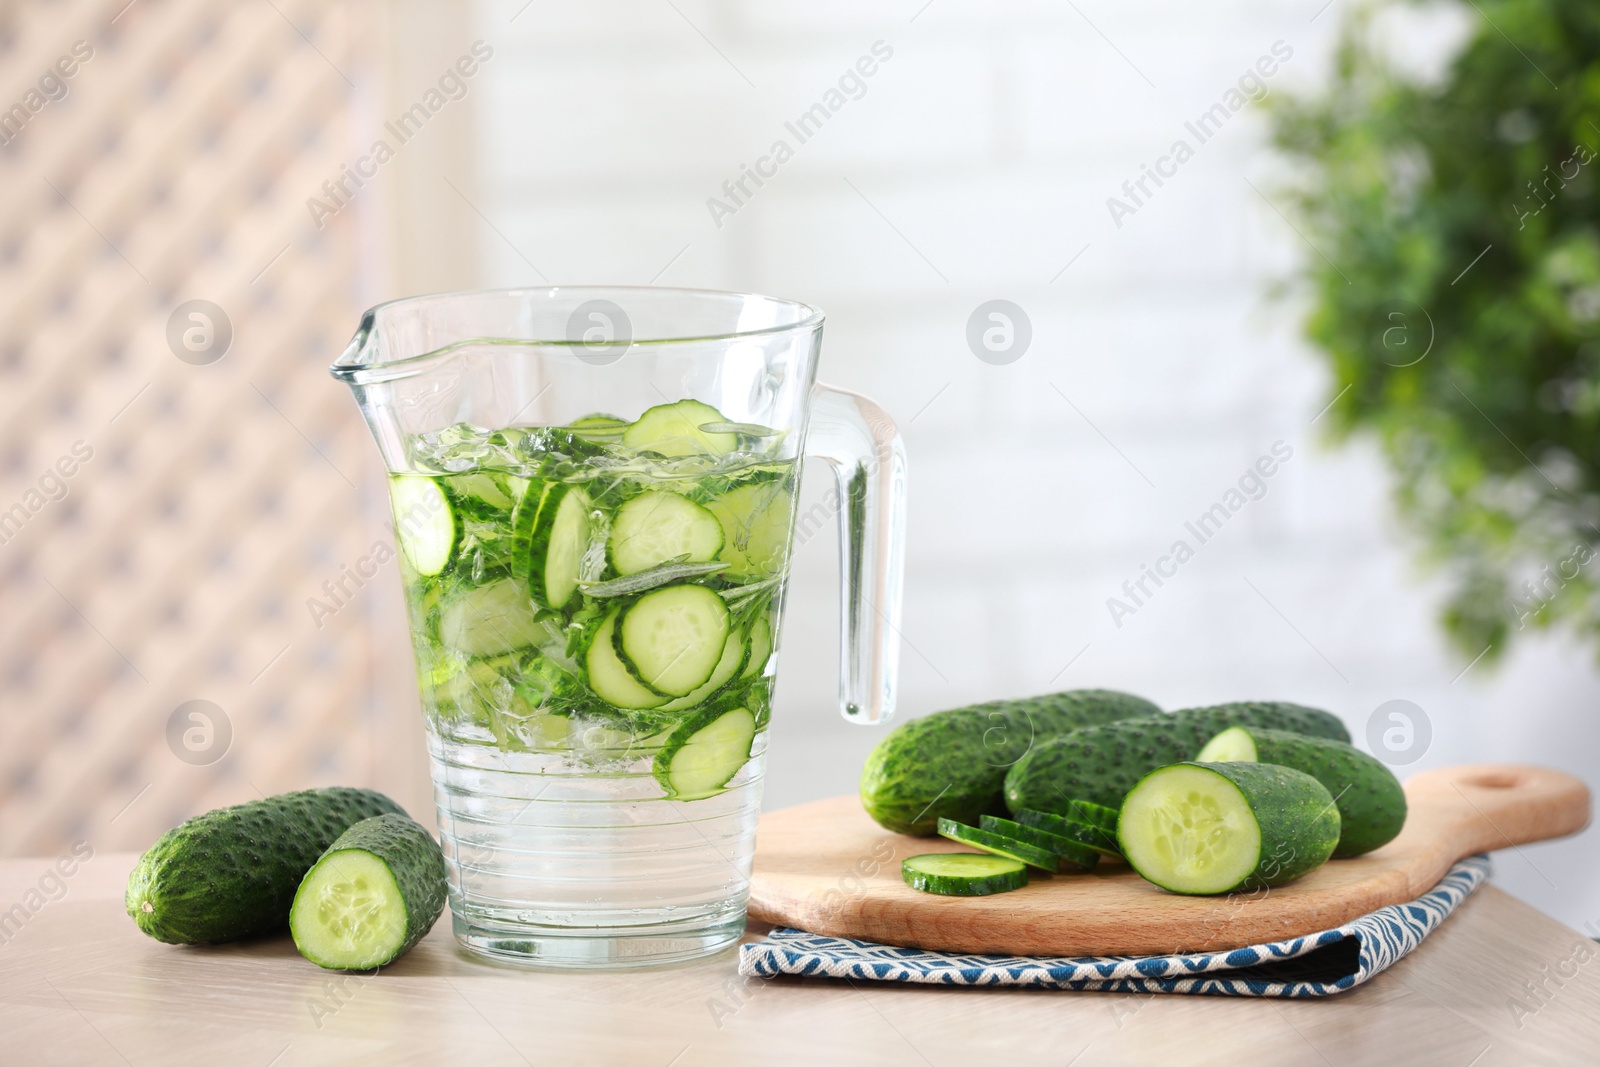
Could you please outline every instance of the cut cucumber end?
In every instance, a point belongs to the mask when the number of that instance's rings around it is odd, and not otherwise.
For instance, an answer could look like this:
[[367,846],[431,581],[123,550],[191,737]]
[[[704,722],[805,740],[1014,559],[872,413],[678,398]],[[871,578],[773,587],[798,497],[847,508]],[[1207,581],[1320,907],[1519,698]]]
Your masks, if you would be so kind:
[[1027,884],[1026,866],[1022,861],[994,855],[962,853],[935,853],[910,857],[902,862],[902,876],[905,884],[918,891],[951,896],[982,896],[1019,889]]
[[1204,746],[1195,758],[1194,762],[1255,762],[1258,757],[1256,743],[1249,730],[1238,726],[1228,728],[1215,736]]
[[1236,889],[1255,871],[1260,858],[1261,832],[1250,802],[1238,786],[1218,772],[1188,763],[1159,768],[1144,777],[1126,797],[1119,815],[1118,836],[1121,849],[1129,864],[1144,878],[1169,891],[1184,894],[1216,894]]
[[372,852],[356,849],[343,849],[325,854],[302,880],[290,913],[290,930],[299,952],[322,968],[341,970],[369,970],[391,960],[407,940],[407,916],[403,894],[387,863]]

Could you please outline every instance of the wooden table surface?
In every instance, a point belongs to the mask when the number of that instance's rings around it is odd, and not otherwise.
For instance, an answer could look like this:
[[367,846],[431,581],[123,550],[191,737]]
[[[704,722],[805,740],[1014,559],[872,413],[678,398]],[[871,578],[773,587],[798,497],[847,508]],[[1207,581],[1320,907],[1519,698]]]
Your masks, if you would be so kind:
[[59,884],[46,877],[51,860],[0,861],[0,912],[12,908],[0,934],[0,1062],[22,1064],[225,1065],[229,1067],[290,1067],[305,1064],[628,1064],[632,1067],[692,1067],[704,1064],[923,1064],[958,1067],[999,1062],[1004,1054],[1031,1064],[1216,1064],[1445,1065],[1449,1067],[1600,1062],[1600,952],[1591,940],[1488,885],[1475,894],[1412,956],[1353,992],[1316,1002],[1023,990],[951,989],[809,979],[741,980],[732,952],[690,965],[637,972],[561,973],[516,970],[479,963],[456,949],[445,918],[411,954],[377,977],[335,976],[301,959],[287,937],[245,946],[178,948],[147,940],[124,914],[120,898],[133,854],[97,854]]

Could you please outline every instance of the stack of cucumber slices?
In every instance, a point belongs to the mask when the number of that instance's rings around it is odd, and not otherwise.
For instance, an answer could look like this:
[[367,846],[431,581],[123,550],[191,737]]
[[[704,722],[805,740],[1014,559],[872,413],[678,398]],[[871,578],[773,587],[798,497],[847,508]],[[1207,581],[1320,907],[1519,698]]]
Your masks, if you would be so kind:
[[[1326,712],[1291,704],[1238,704],[1151,714],[1134,698],[1090,689],[1075,703],[1063,704],[1064,694],[1036,699],[1048,713],[1028,717],[1026,700],[942,712],[918,722],[930,724],[879,745],[863,776],[863,803],[889,828],[918,833],[929,810],[937,834],[982,852],[925,854],[903,861],[903,881],[920,891],[957,896],[981,896],[1022,888],[1029,874],[1090,873],[1102,860],[1124,862],[1147,881],[1176,894],[1208,895],[1261,890],[1299,878],[1333,858],[1354,857],[1381,847],[1399,834],[1406,817],[1405,793],[1386,765],[1353,747],[1341,723]],[[957,750],[979,736],[980,714],[1012,730],[1019,710],[1029,726],[1028,747],[1003,775],[1003,801],[1010,818],[987,813],[1000,807],[990,766],[964,770],[948,755],[924,750],[935,737]],[[929,767],[947,779],[940,793],[923,799],[933,784]],[[919,801],[925,810],[909,823],[900,813]],[[975,822],[944,813],[969,811],[980,806]],[[917,763],[899,763],[914,752]]]

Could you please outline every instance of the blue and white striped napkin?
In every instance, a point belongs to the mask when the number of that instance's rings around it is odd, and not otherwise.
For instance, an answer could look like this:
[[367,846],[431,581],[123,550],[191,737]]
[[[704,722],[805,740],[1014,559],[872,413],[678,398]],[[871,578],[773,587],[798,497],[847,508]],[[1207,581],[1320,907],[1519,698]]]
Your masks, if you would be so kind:
[[792,929],[774,929],[765,939],[741,946],[739,973],[746,976],[799,975],[941,985],[1012,986],[1061,989],[1296,998],[1323,997],[1356,987],[1407,955],[1492,874],[1487,854],[1460,860],[1432,891],[1409,903],[1384,908],[1335,928],[1288,940],[1216,953],[1181,955],[1084,957],[1025,957],[945,953],[814,935]]

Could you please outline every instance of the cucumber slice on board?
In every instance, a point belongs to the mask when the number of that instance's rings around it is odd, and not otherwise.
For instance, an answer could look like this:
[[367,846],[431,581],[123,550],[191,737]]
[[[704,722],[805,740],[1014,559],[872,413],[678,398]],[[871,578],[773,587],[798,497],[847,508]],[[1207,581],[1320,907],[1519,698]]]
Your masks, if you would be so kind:
[[615,628],[614,641],[620,659],[643,686],[670,697],[687,695],[709,680],[720,660],[729,634],[729,613],[722,598],[704,586],[680,585],[660,588],[645,594],[622,612]]
[[1320,866],[1331,856],[1340,834],[1340,817],[1332,796],[1314,777],[1286,767],[1257,763],[1178,763],[1151,771],[1130,791],[1120,812],[1118,835],[1123,854],[1141,877],[1177,894],[1209,895],[1268,887],[1288,882]]
[[736,631],[729,634],[724,646],[722,655],[708,680],[689,694],[672,700],[661,706],[662,710],[669,711],[685,710],[696,707],[722,689],[744,666],[749,647],[742,633]]
[[1072,838],[1010,820],[984,814],[980,820],[980,829],[1025,844],[1055,853],[1059,858],[1060,864],[1082,871],[1093,870],[1100,858],[1099,852]]
[[1018,889],[1027,885],[1026,866],[1023,862],[989,854],[951,853],[935,853],[909,857],[902,862],[902,874],[905,884],[918,891],[951,896],[986,896]]
[[1015,813],[1015,820],[1022,825],[1065,838],[1098,854],[1120,859],[1121,853],[1116,839],[1114,827],[1108,830],[1103,827],[1091,825],[1075,818],[1037,811],[1032,809],[1024,809]]
[[715,559],[724,542],[723,527],[710,511],[679,494],[663,490],[646,491],[629,500],[618,509],[609,537],[608,554],[617,573],[624,576],[640,573],[670,561],[704,563]]
[[1218,734],[1201,751],[1195,762],[1259,762],[1290,767],[1315,777],[1334,796],[1341,818],[1340,840],[1333,854],[1336,859],[1360,855],[1385,845],[1402,831],[1408,809],[1403,788],[1390,769],[1372,756],[1344,743],[1275,730],[1235,727]]
[[716,456],[732,453],[738,446],[739,441],[737,433],[703,431],[700,426],[720,424],[728,421],[714,408],[690,398],[672,404],[660,405],[647,410],[622,433],[622,443],[631,448],[650,451],[667,457],[678,457],[702,454]]
[[404,812],[391,798],[370,790],[335,787],[284,794],[206,812],[165,833],[141,856],[130,875],[125,894],[125,908],[142,931],[159,941],[175,944],[224,942],[287,930],[296,887],[326,849],[350,826],[375,815]]
[[597,696],[616,707],[627,709],[654,709],[671,699],[642,685],[617,656],[614,635],[616,621],[621,611],[614,611],[605,618],[592,637],[585,655],[585,665],[589,687]]
[[407,561],[419,575],[430,577],[442,573],[454,557],[460,536],[460,524],[444,492],[433,478],[419,475],[392,475],[389,480],[390,496],[395,519],[397,539]]
[[764,670],[773,651],[772,626],[766,615],[756,616],[749,629],[749,652],[741,676],[748,677],[758,674]]
[[741,485],[707,503],[707,508],[716,518],[724,531],[725,541],[719,557],[729,563],[727,577],[741,579],[763,579],[780,573],[788,544],[790,519],[793,509],[793,492],[780,481],[768,480]]
[[727,784],[749,760],[757,728],[755,717],[746,707],[710,709],[685,719],[672,733],[654,759],[654,774],[669,798],[685,801],[704,799],[724,792]]
[[1059,858],[1056,853],[994,833],[966,825],[947,818],[941,818],[938,822],[937,831],[939,836],[971,846],[992,854],[1019,861],[1048,872],[1055,872],[1059,865]]
[[410,949],[431,928],[444,909],[448,881],[441,849],[421,826],[404,815],[386,814],[356,823],[335,841],[300,882],[290,913],[290,931],[299,952],[318,966],[339,970],[367,970],[390,963]]
[[1084,800],[1071,800],[1066,813],[1067,818],[1072,819],[1084,824],[1101,828],[1115,835],[1119,814],[1116,808],[1103,805]]
[[441,645],[470,657],[493,656],[550,641],[553,635],[536,617],[535,609],[525,586],[511,579],[505,579],[482,586],[468,589],[446,602],[440,612],[439,639]]

